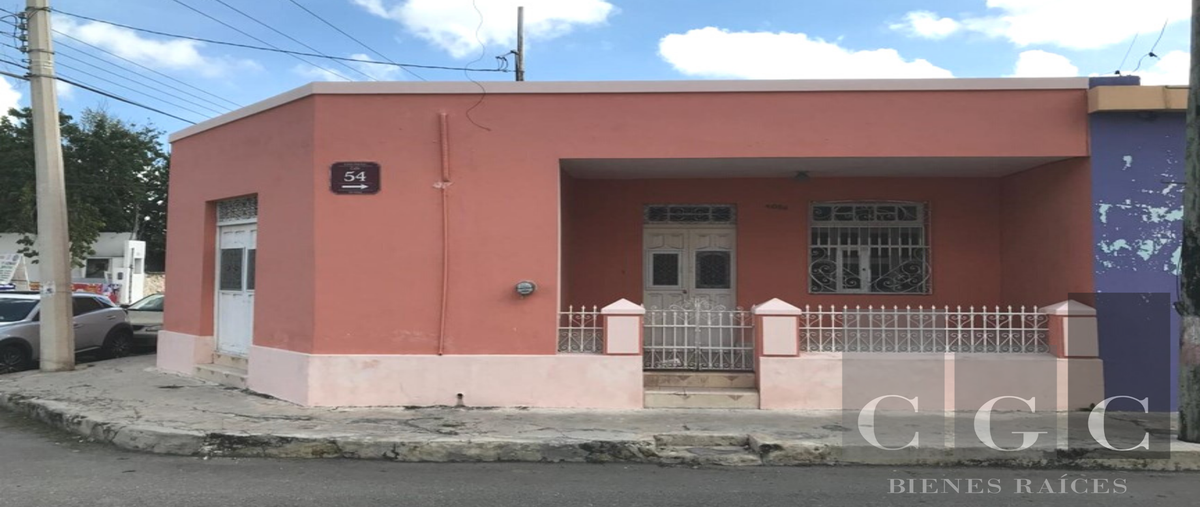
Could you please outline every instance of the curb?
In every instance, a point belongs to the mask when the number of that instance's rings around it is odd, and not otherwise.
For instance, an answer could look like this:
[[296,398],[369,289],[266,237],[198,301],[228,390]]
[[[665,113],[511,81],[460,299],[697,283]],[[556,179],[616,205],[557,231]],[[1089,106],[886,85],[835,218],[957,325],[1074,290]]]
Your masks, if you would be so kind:
[[669,433],[627,440],[536,439],[502,438],[432,438],[421,440],[366,438],[344,435],[325,438],[308,435],[262,434],[190,431],[129,422],[102,420],[88,416],[74,404],[10,394],[0,394],[0,409],[24,415],[64,431],[130,451],[194,457],[319,458],[372,459],[406,462],[539,462],[572,463],[636,463],[697,466],[800,466],[833,465],[947,466],[1172,471],[1200,471],[1200,450],[1174,450],[1168,459],[1127,458],[1115,459],[1090,449],[1059,449],[1053,456],[1043,453],[1003,455],[973,453],[971,449],[932,449],[896,454],[888,460],[870,447],[857,448],[810,441],[782,440],[769,436],[699,433]]

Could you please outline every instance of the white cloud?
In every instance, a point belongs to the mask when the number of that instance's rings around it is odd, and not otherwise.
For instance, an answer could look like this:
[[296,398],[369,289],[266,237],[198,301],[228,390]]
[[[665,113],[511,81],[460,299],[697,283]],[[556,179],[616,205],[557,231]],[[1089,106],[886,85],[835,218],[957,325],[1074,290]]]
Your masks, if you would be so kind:
[[343,77],[345,73],[340,73],[336,74],[333,72],[302,63],[296,65],[292,68],[293,72],[313,81],[348,81]]
[[962,26],[958,21],[947,17],[939,17],[936,13],[928,11],[914,11],[906,14],[904,22],[890,25],[892,29],[905,32],[918,37],[930,39],[942,39],[960,30]]
[[530,40],[548,40],[565,35],[577,27],[603,24],[617,9],[606,0],[475,0],[475,5],[469,0],[408,0],[389,6],[382,0],[351,0],[372,14],[397,21],[409,31],[443,49],[458,59],[480,54],[480,42],[491,47],[497,54],[515,47],[517,6],[525,6],[524,25],[527,45]]
[[1010,77],[1073,77],[1078,75],[1079,69],[1065,56],[1041,50],[1029,50],[1019,54],[1013,73]]
[[[298,64],[292,69],[295,73],[315,81],[348,81],[344,76],[353,76],[355,80],[365,80],[362,74],[351,72],[338,65],[334,65],[329,62],[324,62],[320,64],[324,69],[305,64]],[[401,79],[403,70],[399,66],[358,62],[344,62],[350,67],[357,69],[375,80],[386,81]],[[348,58],[363,60],[372,60],[367,54],[350,54]]]
[[13,84],[8,78],[0,78],[0,117],[8,114],[9,109],[19,107],[19,102],[22,96],[21,92]]
[[[368,75],[377,80],[385,81],[398,80],[403,77],[403,71],[400,67],[392,65],[355,62],[349,62],[349,65]],[[350,58],[361,60],[374,60],[368,55],[359,53],[350,55]]]
[[1178,50],[1168,52],[1147,69],[1137,73],[1141,78],[1142,84],[1153,85],[1187,85],[1189,81],[1190,59],[1190,53]]
[[913,17],[923,21],[927,30],[937,33],[937,29],[947,30],[954,23],[966,30],[1008,40],[1020,47],[1038,44],[1049,44],[1071,49],[1097,49],[1124,42],[1138,34],[1158,34],[1165,20],[1171,23],[1190,19],[1190,1],[1181,0],[986,0],[988,11],[985,15],[964,17],[958,20],[936,19],[936,15],[922,11],[910,12],[907,17],[909,27],[919,35]]
[[61,100],[73,100],[75,96],[76,87],[68,83],[61,81],[56,81],[55,85],[58,99]]
[[[146,38],[131,30],[97,22],[78,23],[71,19],[56,15],[53,21],[57,30],[83,41],[103,48],[123,57],[153,68],[162,69],[191,71],[207,77],[218,77],[236,69],[260,69],[259,65],[251,60],[245,60],[203,55],[200,50],[206,45],[196,41],[178,39],[160,40]],[[68,44],[76,42],[70,39],[65,39]]]
[[906,60],[894,49],[852,50],[841,47],[835,43],[809,37],[802,33],[774,32],[733,32],[713,27],[707,27],[680,34],[670,34],[660,39],[659,50],[661,56],[683,74],[694,76],[736,78],[765,79],[941,78],[953,77],[951,72],[922,59]]

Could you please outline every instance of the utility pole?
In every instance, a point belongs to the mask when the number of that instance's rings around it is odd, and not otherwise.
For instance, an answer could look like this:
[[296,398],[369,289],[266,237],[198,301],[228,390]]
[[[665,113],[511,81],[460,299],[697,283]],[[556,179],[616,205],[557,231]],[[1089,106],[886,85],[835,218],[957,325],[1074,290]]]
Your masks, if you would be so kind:
[[523,23],[523,6],[518,6],[517,13],[517,37],[516,62],[516,70],[515,74],[516,81],[524,81],[524,36]]
[[33,133],[36,171],[37,225],[37,246],[40,268],[40,370],[45,371],[70,371],[75,367],[74,348],[75,341],[72,314],[71,258],[69,244],[64,176],[51,33],[49,0],[27,0],[26,14],[29,27],[28,45]]

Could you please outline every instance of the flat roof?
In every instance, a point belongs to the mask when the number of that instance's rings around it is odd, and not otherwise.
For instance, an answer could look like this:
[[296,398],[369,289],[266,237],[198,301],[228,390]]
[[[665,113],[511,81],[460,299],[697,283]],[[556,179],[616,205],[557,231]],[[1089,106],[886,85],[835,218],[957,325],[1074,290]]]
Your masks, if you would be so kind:
[[489,93],[494,94],[579,94],[690,93],[817,92],[830,91],[950,91],[1088,89],[1088,77],[1068,78],[976,78],[908,79],[804,80],[683,80],[661,81],[514,81],[392,82],[314,82],[196,124],[171,134],[168,139],[173,142],[237,120],[313,95],[395,94],[444,95]]

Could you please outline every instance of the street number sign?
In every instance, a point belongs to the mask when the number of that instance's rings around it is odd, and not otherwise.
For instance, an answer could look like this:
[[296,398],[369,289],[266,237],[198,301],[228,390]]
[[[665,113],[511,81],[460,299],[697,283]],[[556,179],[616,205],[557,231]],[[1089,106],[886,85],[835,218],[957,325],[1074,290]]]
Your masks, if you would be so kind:
[[376,194],[380,188],[380,165],[373,162],[337,162],[331,166],[331,191],[337,194]]

